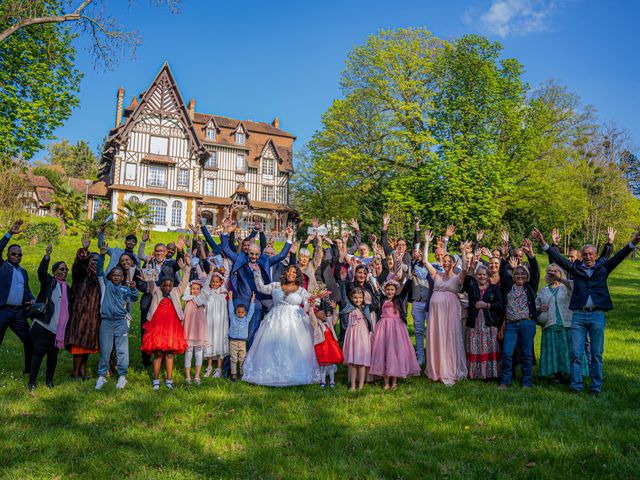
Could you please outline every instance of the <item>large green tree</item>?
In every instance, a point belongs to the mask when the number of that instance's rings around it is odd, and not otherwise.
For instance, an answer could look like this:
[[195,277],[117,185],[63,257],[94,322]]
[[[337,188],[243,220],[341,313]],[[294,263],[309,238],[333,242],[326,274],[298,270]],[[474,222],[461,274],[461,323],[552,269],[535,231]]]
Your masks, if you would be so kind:
[[47,162],[53,165],[58,165],[62,167],[67,175],[73,177],[87,179],[96,179],[98,175],[98,161],[96,156],[86,142],[80,139],[74,146],[68,140],[64,139],[59,142],[50,143],[47,147],[48,154],[46,158]]

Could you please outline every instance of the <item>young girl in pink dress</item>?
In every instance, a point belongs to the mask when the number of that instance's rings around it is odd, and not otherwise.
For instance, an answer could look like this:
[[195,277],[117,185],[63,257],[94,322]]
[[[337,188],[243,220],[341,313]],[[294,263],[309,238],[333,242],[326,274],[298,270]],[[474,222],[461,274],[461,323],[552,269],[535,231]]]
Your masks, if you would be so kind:
[[348,316],[347,325],[343,347],[344,364],[348,366],[348,375],[351,393],[356,391],[356,381],[358,390],[362,390],[366,379],[366,372],[371,363],[371,339],[372,331],[369,307],[364,302],[364,290],[358,286],[352,289],[348,298],[344,281],[340,281],[340,285],[344,306],[341,311]]
[[370,371],[371,375],[384,377],[384,390],[397,388],[397,378],[405,378],[409,376],[416,376],[420,374],[420,369],[413,345],[410,339],[406,322],[406,307],[405,298],[409,291],[410,282],[406,282],[405,287],[401,289],[399,283],[394,280],[388,280],[383,285],[383,290],[385,297],[379,308],[379,321],[376,328],[371,358],[371,366]]
[[165,360],[166,374],[165,386],[173,390],[172,376],[174,355],[184,353],[188,345],[186,340],[182,323],[184,319],[184,314],[181,303],[181,297],[189,284],[190,266],[189,256],[184,256],[184,262],[181,258],[178,263],[182,269],[182,279],[178,287],[173,287],[173,278],[167,277],[161,279],[160,287],[156,286],[156,281],[151,279],[148,283],[152,298],[148,316],[150,320],[143,325],[144,333],[142,340],[141,351],[153,355],[153,389],[158,390],[160,386],[159,375],[163,359]]
[[[426,365],[426,374],[432,381],[439,381],[451,387],[456,381],[467,377],[468,373],[462,333],[460,296],[458,296],[468,269],[468,258],[463,254],[462,260],[462,270],[459,274],[454,273],[455,261],[450,255],[445,255],[442,261],[443,272],[437,271],[428,260],[429,244],[433,238],[433,234],[428,229],[425,233],[425,243],[423,257],[427,268],[434,279],[434,291],[431,298],[429,312],[427,336]],[[460,248],[464,252],[465,243]]]
[[184,303],[184,327],[185,335],[188,345],[185,355],[185,382],[191,385],[191,365],[193,357],[195,357],[195,384],[200,386],[201,382],[200,374],[203,360],[204,350],[208,343],[207,338],[207,329],[206,306],[198,297],[201,291],[202,285],[200,280],[193,280],[190,286],[190,293],[186,293],[183,297]]

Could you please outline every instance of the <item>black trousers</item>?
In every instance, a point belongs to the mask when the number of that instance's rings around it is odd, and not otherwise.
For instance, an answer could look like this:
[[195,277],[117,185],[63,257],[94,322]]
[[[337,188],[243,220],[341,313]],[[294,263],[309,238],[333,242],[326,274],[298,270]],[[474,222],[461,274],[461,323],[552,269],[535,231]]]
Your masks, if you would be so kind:
[[56,335],[35,321],[30,331],[30,336],[33,347],[33,354],[30,369],[29,384],[36,384],[40,367],[45,355],[47,356],[46,383],[49,384],[53,382],[55,371],[57,365],[58,349],[55,345],[55,339]]
[[18,307],[7,305],[0,307],[0,346],[2,343],[7,329],[11,329],[18,337],[23,344],[24,354],[24,373],[28,373],[30,370],[33,351],[29,334],[29,324],[25,315],[25,310],[23,306]]

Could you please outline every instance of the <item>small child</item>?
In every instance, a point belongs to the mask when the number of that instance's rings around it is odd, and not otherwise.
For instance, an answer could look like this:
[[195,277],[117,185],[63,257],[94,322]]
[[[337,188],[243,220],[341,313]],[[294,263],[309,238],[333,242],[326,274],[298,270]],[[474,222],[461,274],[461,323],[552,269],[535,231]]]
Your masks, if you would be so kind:
[[356,382],[358,390],[362,390],[366,379],[367,369],[371,364],[372,327],[369,306],[365,304],[364,290],[360,287],[356,287],[351,290],[349,298],[347,295],[344,280],[340,284],[344,306],[342,313],[347,314],[347,325],[343,347],[344,364],[348,366],[348,375],[350,386],[349,390],[352,392],[356,391]]
[[195,356],[195,381],[196,385],[201,385],[201,380],[200,375],[203,359],[204,350],[208,343],[207,338],[207,325],[205,304],[199,300],[202,286],[200,280],[193,280],[190,285],[190,293],[185,293],[183,299],[185,303],[184,310],[184,326],[185,336],[188,346],[185,352],[185,381],[189,386],[191,383],[191,365],[193,357]]
[[[206,329],[208,341],[204,356],[208,359],[208,365],[205,371],[205,377],[221,378],[222,374],[222,366],[224,358],[229,354],[229,347],[228,334],[229,322],[226,302],[227,294],[226,281],[227,277],[224,269],[213,268],[210,273],[199,296],[199,302],[206,305]],[[215,371],[212,376],[214,358],[217,362]]]
[[104,262],[108,247],[104,244],[100,249],[100,254],[96,267],[96,272],[101,289],[101,306],[100,310],[101,320],[99,332],[99,342],[100,350],[98,370],[98,377],[95,387],[99,391],[107,382],[106,376],[109,366],[109,360],[115,343],[117,355],[117,368],[119,377],[116,386],[119,390],[124,388],[127,382],[126,376],[129,364],[129,352],[128,337],[129,327],[127,319],[128,313],[127,304],[136,302],[138,298],[138,292],[134,281],[127,282],[127,286],[122,285],[124,278],[124,273],[121,267],[117,266],[111,269],[107,278],[110,280],[105,282]]
[[315,308],[315,300],[312,296],[309,300],[309,313],[314,331],[314,346],[322,378],[321,388],[326,388],[326,376],[329,375],[331,389],[335,387],[334,375],[337,370],[337,364],[342,364],[344,360],[342,350],[340,349],[334,327],[338,319],[338,314],[335,308],[335,302],[328,301],[326,298],[321,300],[319,308]]
[[153,389],[158,390],[160,386],[159,375],[163,359],[165,360],[166,374],[165,386],[169,389],[173,389],[172,373],[174,355],[184,353],[188,346],[185,336],[183,327],[184,315],[180,299],[189,284],[190,272],[190,257],[185,255],[184,259],[179,259],[178,264],[182,270],[182,279],[177,287],[173,287],[175,280],[171,277],[162,278],[159,289],[153,279],[148,282],[152,298],[148,314],[149,319],[143,326],[145,333],[142,340],[141,351],[149,354],[153,353],[154,357],[153,364]]
[[387,280],[382,287],[385,297],[378,308],[380,320],[377,325],[372,349],[370,375],[384,377],[384,390],[397,388],[397,377],[404,378],[411,376],[416,376],[420,374],[420,369],[415,352],[409,336],[406,321],[406,305],[405,301],[409,291],[410,283],[406,283],[403,289],[396,280]]
[[241,378],[243,374],[243,366],[246,355],[246,351],[248,335],[248,326],[250,321],[253,316],[255,304],[255,292],[252,294],[250,306],[248,312],[245,304],[238,304],[234,309],[232,292],[229,292],[228,307],[228,313],[230,321],[229,333],[230,365],[232,383],[237,380],[237,373],[238,369]]

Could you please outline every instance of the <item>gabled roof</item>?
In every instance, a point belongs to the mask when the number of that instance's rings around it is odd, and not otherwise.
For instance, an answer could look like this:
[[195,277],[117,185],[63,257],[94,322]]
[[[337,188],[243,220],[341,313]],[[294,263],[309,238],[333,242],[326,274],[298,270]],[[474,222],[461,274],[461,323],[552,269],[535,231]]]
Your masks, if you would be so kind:
[[216,115],[207,114],[195,112],[194,117],[194,123],[202,124],[206,124],[211,118],[215,119],[217,125],[222,128],[226,128],[235,130],[241,121],[247,132],[254,132],[290,138],[295,139],[295,136],[268,123],[262,122],[244,121],[237,119]]
[[190,117],[186,106],[180,93],[168,63],[166,61],[149,87],[141,94],[139,102],[124,125],[111,131],[109,142],[123,143],[127,140],[139,117],[143,115],[156,115],[179,119],[184,126],[192,149],[196,154],[204,159],[210,156],[196,133],[194,125]]

